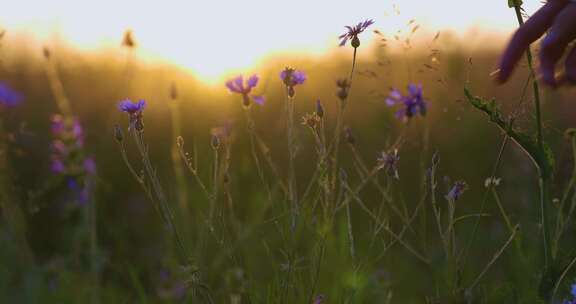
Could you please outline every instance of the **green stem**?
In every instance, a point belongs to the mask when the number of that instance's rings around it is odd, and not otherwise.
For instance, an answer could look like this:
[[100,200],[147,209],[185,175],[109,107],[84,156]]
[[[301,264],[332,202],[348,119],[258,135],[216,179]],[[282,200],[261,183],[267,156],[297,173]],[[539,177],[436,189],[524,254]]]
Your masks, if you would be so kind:
[[[188,217],[189,211],[187,202],[188,198],[188,193],[186,185],[186,180],[184,174],[184,168],[180,159],[179,150],[176,141],[174,141],[171,150],[171,157],[173,165],[173,168],[176,180],[176,184],[178,191],[178,205],[181,212],[183,222],[188,222]],[[181,120],[180,113],[180,105],[179,100],[171,100],[170,106],[172,123],[172,139],[174,140],[180,136],[182,136]]]
[[298,213],[298,199],[294,164],[295,160],[295,146],[293,130],[294,118],[294,101],[293,97],[290,97],[288,93],[288,87],[287,89],[286,102],[287,124],[287,133],[288,149],[289,163],[288,184],[288,188],[289,200],[291,205],[292,213],[292,221],[291,226],[295,230]]
[[[552,244],[550,236],[549,213],[549,193],[550,183],[549,172],[545,172],[544,168],[539,168],[540,206],[542,230],[543,230],[543,235],[544,269],[547,270],[550,262],[553,258],[551,255]],[[533,88],[535,112],[536,117],[535,117],[537,128],[537,144],[541,154],[545,154],[542,122],[540,92],[538,82],[535,76],[532,53],[529,47],[526,51],[527,62],[533,81]],[[521,27],[524,23],[520,3],[520,1],[516,0],[514,2],[514,7],[518,23]]]

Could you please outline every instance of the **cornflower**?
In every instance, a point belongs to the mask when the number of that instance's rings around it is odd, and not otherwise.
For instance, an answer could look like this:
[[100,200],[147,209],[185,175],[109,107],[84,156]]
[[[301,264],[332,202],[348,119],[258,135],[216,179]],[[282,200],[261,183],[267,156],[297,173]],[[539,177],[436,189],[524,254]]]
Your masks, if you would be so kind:
[[259,80],[258,76],[254,74],[250,77],[244,82],[243,76],[240,75],[226,82],[226,86],[230,92],[235,93],[241,94],[243,100],[243,104],[245,107],[249,107],[252,99],[256,104],[263,105],[265,101],[263,96],[257,95],[250,95],[253,88],[257,86]]

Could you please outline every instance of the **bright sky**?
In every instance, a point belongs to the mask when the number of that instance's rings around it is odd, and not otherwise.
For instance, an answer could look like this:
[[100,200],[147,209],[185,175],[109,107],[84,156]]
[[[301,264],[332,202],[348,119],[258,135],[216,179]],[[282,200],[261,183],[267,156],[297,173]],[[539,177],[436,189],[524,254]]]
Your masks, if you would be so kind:
[[[374,28],[390,34],[413,18],[430,31],[444,30],[448,29],[462,33],[473,27],[490,32],[510,32],[516,25],[513,11],[507,7],[507,0],[398,0],[394,2],[385,0],[286,0],[164,0],[160,1],[130,0],[19,0],[5,3],[0,11],[0,27],[12,31],[30,33],[42,43],[48,43],[56,34],[73,46],[83,49],[95,49],[118,45],[123,32],[128,28],[133,29],[137,41],[145,57],[159,59],[185,67],[205,79],[214,79],[252,67],[265,57],[275,53],[298,51],[307,54],[321,54],[337,46],[337,37],[343,30],[344,25],[354,24],[368,18],[376,20]],[[527,12],[533,12],[540,4],[540,0],[525,0]],[[398,17],[392,12],[395,2],[401,13]]]

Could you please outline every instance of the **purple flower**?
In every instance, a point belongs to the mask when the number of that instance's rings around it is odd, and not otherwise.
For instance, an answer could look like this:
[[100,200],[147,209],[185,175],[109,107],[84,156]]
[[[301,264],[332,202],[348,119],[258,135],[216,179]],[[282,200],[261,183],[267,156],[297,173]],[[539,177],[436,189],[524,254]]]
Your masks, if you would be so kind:
[[247,108],[250,104],[251,98],[256,104],[263,105],[265,101],[263,96],[255,95],[250,95],[251,91],[258,85],[259,77],[255,74],[250,77],[244,82],[243,76],[241,75],[227,81],[226,86],[230,92],[234,93],[241,94],[243,98],[243,105]]
[[92,175],[96,173],[96,163],[93,157],[88,157],[84,159],[83,166],[84,170],[89,174]]
[[302,71],[299,71],[292,68],[287,67],[280,73],[280,77],[286,86],[294,86],[299,85],[304,83],[307,78],[306,74]]
[[307,77],[303,71],[299,71],[289,67],[286,67],[280,74],[280,78],[283,82],[288,90],[288,94],[290,98],[294,97],[295,93],[294,87],[302,84],[306,81]]
[[425,116],[427,109],[427,103],[424,99],[422,93],[422,85],[409,84],[408,89],[408,95],[403,95],[400,91],[396,89],[392,89],[388,97],[385,101],[388,106],[394,106],[398,104],[402,104],[402,108],[396,112],[396,116],[400,119],[406,121],[411,118],[418,114]]
[[323,304],[324,302],[325,296],[322,294],[318,294],[320,295],[317,295],[314,301],[314,304]]
[[346,79],[340,79],[336,81],[336,84],[338,88],[337,95],[340,100],[343,101],[347,99],[349,93],[350,85],[349,81]]
[[123,112],[129,113],[131,115],[137,114],[142,112],[146,104],[147,103],[143,100],[139,100],[138,102],[133,102],[129,99],[125,99],[119,103],[119,109]]
[[358,35],[368,28],[368,27],[374,23],[373,19],[369,19],[367,20],[359,23],[355,26],[345,26],[347,30],[347,32],[337,37],[341,40],[339,45],[344,46],[347,42],[349,40],[353,41],[351,43],[354,48],[356,48],[360,46],[360,41],[358,37]]
[[54,158],[53,160],[52,158],[50,169],[53,173],[58,174],[64,173],[64,172],[66,169],[64,164],[61,159]]
[[63,141],[58,139],[59,140],[54,140],[52,143],[52,148],[53,152],[57,154],[64,155],[68,153],[67,147],[66,146]]
[[7,107],[13,107],[19,105],[21,102],[23,97],[22,96],[19,92],[15,91],[9,87],[6,83],[2,82],[0,82],[0,105]]
[[458,200],[467,188],[467,186],[466,182],[462,181],[456,181],[453,186],[449,192],[446,196],[446,200],[454,201]]
[[52,121],[51,130],[53,134],[54,135],[58,135],[62,133],[65,129],[64,120],[62,116],[63,115],[56,114],[52,116]]
[[400,159],[398,155],[398,150],[394,149],[396,150],[385,152],[387,151],[382,151],[380,155],[377,160],[377,165],[379,170],[384,170],[387,175],[394,178],[399,179],[398,167],[398,163]]

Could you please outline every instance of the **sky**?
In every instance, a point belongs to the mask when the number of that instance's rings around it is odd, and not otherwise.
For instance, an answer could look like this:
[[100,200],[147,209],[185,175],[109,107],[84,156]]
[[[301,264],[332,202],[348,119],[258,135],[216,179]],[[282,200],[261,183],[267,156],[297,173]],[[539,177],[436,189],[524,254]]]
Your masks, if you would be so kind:
[[[164,0],[160,1],[132,0],[34,0],[17,0],[4,5],[0,11],[0,29],[5,29],[9,32],[26,33],[41,43],[48,44],[56,37],[81,50],[95,50],[118,45],[123,33],[127,28],[133,30],[142,54],[149,59],[157,59],[181,66],[206,79],[216,79],[254,67],[265,58],[276,54],[293,53],[321,55],[337,47],[337,37],[344,29],[344,25],[355,24],[366,19],[374,19],[376,23],[373,28],[389,34],[404,26],[411,18],[429,32],[450,30],[462,34],[473,28],[480,31],[508,34],[517,26],[513,10],[507,7],[507,0],[401,0],[397,1],[375,0],[292,0],[288,1],[268,0]],[[540,0],[525,0],[525,9],[532,13],[540,4]],[[398,8],[400,14],[393,13]]]

